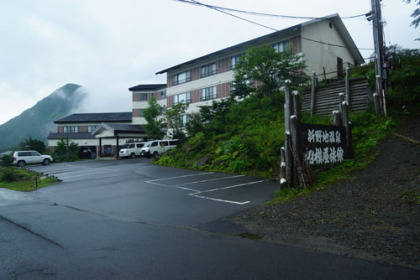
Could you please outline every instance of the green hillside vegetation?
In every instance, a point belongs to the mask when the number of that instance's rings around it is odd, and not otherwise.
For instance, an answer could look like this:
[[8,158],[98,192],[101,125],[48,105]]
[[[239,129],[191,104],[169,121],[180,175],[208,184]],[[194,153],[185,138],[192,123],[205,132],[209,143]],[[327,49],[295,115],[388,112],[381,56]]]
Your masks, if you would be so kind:
[[67,84],[52,93],[47,97],[43,99],[31,108],[23,112],[23,113],[0,126],[0,151],[16,148],[17,144],[28,138],[37,139],[45,142],[49,133],[54,129],[53,121],[68,115],[73,110],[79,106],[85,97],[82,91],[77,91],[81,86],[74,84]]
[[[280,149],[284,141],[284,92],[277,90],[270,94],[263,94],[264,88],[260,86],[259,90],[251,89],[236,81],[236,91],[232,92],[232,97],[202,108],[200,114],[193,116],[186,128],[190,136],[185,143],[157,160],[157,164],[184,168],[255,175],[275,178],[279,177]],[[418,50],[403,50],[396,47],[391,47],[398,64],[394,63],[390,71],[390,79],[391,85],[388,100],[388,117],[375,116],[372,110],[367,112],[350,115],[355,153],[355,159],[347,160],[341,165],[317,174],[316,179],[317,184],[316,188],[322,188],[327,184],[343,178],[353,170],[363,168],[374,159],[374,147],[394,130],[399,122],[418,106],[420,97],[419,84],[420,54]],[[354,76],[370,77],[374,75],[373,64],[351,70]],[[305,114],[301,120],[307,123],[332,124],[331,117],[317,117],[311,118]],[[241,93],[245,93],[241,102],[237,101]],[[290,190],[283,190],[283,195],[287,195]]]

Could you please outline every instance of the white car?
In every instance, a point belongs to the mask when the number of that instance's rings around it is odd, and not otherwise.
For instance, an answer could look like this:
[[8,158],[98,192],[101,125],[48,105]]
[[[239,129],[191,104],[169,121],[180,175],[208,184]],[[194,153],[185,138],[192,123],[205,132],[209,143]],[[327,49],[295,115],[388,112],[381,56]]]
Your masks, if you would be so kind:
[[134,158],[141,155],[141,149],[144,145],[144,142],[141,142],[137,143],[130,143],[126,148],[122,148],[119,152],[119,157],[129,157]]
[[144,156],[150,157],[152,155],[155,157],[162,155],[164,152],[172,149],[176,147],[178,143],[178,142],[177,138],[173,140],[155,140],[147,142],[146,142],[141,150],[141,155]]
[[33,164],[42,163],[43,165],[47,165],[53,162],[53,158],[49,155],[41,155],[39,152],[35,151],[16,151],[13,153],[12,160],[12,164],[21,167],[25,166],[27,164]]

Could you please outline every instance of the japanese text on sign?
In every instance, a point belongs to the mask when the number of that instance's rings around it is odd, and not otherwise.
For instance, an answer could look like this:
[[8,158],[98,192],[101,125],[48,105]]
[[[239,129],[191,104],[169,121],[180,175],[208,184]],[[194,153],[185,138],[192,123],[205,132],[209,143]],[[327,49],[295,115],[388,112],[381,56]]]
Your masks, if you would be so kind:
[[303,147],[305,151],[304,154],[304,158],[308,164],[313,165],[332,164],[344,162],[345,154],[343,139],[345,139],[345,132],[340,128],[333,126],[302,124]]
[[341,142],[341,133],[338,131],[317,130],[314,129],[308,129],[307,137],[307,141],[310,143],[335,143],[340,144]]

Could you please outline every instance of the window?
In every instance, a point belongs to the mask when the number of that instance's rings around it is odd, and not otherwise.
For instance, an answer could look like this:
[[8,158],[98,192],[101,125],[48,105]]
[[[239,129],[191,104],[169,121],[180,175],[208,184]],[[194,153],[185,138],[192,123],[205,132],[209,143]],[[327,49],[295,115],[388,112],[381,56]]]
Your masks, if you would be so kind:
[[166,99],[166,90],[163,90],[161,93],[161,99]]
[[187,82],[191,80],[190,73],[189,71],[185,71],[177,74],[173,76],[173,85],[176,85],[181,84]]
[[231,59],[231,69],[234,69],[238,63],[241,56],[243,56],[243,54],[239,54],[241,55],[232,56]]
[[96,128],[96,126],[88,126],[88,131],[89,133],[93,132]]
[[285,40],[287,41],[283,41],[278,43],[273,44],[273,49],[274,47],[275,52],[281,52],[289,50],[290,45],[289,44],[289,40]]
[[[180,126],[185,127],[188,122],[189,122],[190,118],[190,116],[188,115],[180,115],[182,116],[177,116],[176,120]],[[173,143],[169,145],[174,145]]]
[[187,123],[188,123],[190,119],[189,115],[183,115],[182,117],[181,115],[182,121],[182,123],[184,127],[185,127]]
[[140,93],[140,97],[139,95],[140,99],[140,101],[144,101],[148,100],[148,94],[146,93]]
[[212,86],[214,87],[210,87],[202,89],[202,95],[201,100],[203,101],[212,99],[216,99],[217,97],[217,93],[216,86]]
[[175,105],[182,102],[182,103],[186,103],[187,104],[191,102],[190,97],[190,92],[185,92],[187,93],[183,93],[175,95],[174,96],[174,105]]
[[216,65],[217,64],[213,63],[201,67],[201,78],[209,76],[216,74]]
[[77,133],[78,131],[78,127],[76,126],[64,126],[64,133]]

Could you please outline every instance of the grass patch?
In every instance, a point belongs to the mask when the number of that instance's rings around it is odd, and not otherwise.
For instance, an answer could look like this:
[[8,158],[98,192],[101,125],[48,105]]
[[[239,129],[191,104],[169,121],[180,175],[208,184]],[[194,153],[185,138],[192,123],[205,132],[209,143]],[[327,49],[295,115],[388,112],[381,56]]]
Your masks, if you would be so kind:
[[24,169],[20,169],[13,167],[0,167],[0,188],[5,188],[17,191],[27,192],[58,183],[60,181],[54,177],[45,176],[39,173],[31,171]]

